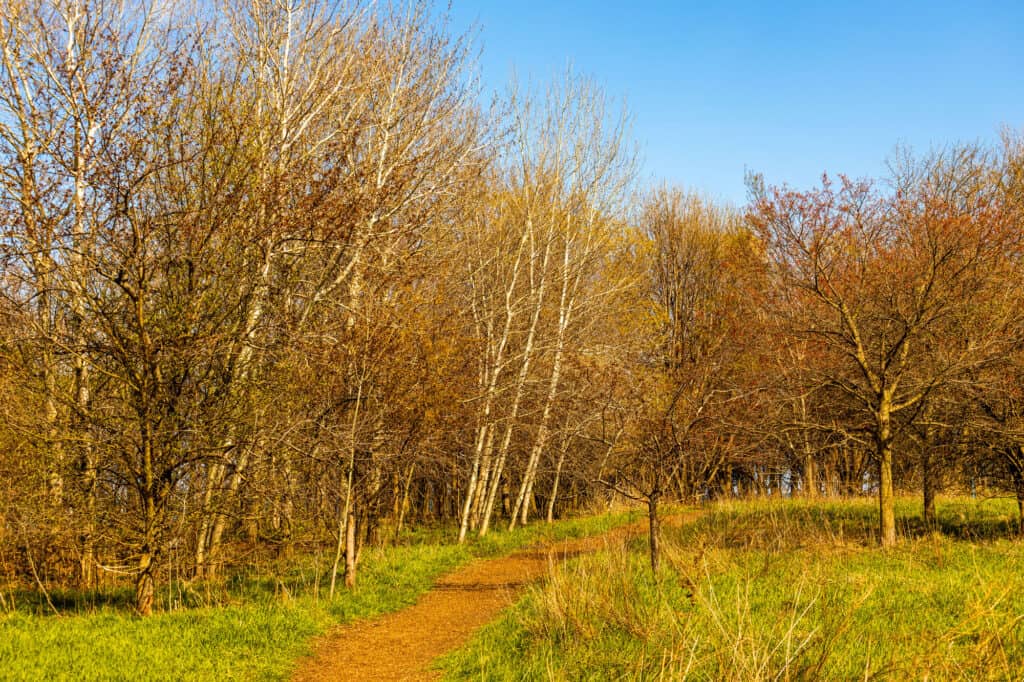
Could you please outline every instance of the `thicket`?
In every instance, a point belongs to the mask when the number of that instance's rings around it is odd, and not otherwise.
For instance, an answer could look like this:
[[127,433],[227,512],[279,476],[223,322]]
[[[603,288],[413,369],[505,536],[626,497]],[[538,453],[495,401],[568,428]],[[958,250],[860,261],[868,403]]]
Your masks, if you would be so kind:
[[107,589],[131,581],[138,613],[151,613],[158,584],[183,575],[199,584],[265,557],[327,551],[333,576],[354,583],[361,549],[387,542],[409,524],[450,523],[458,540],[626,497],[649,506],[652,562],[658,566],[658,504],[734,496],[879,494],[881,541],[894,544],[893,491],[919,487],[929,523],[943,488],[1024,491],[1020,230],[1024,198],[1024,153],[1014,133],[999,147],[960,146],[922,157],[901,156],[884,182],[840,180],[803,193],[749,177],[750,203],[737,210],[673,188],[638,188],[628,116],[589,81],[569,74],[543,91],[515,87],[491,109],[483,108],[474,77],[472,36],[453,36],[433,6],[302,0],[181,4],[140,0],[11,0],[0,11],[0,576],[23,586]]

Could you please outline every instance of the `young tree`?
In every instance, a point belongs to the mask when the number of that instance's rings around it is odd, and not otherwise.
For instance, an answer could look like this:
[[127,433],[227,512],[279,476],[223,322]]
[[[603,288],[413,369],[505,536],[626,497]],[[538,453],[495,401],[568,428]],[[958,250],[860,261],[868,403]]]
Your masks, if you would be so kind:
[[737,383],[744,345],[743,299],[752,239],[741,228],[739,215],[694,196],[668,189],[654,192],[647,198],[641,218],[642,231],[637,268],[648,275],[635,306],[643,315],[629,331],[638,337],[629,368],[630,394],[629,425],[612,474],[603,481],[625,496],[644,501],[648,507],[651,566],[656,572],[660,561],[659,536],[659,503],[676,489],[684,499],[701,499],[721,471],[735,440],[715,427],[730,405],[743,395]]

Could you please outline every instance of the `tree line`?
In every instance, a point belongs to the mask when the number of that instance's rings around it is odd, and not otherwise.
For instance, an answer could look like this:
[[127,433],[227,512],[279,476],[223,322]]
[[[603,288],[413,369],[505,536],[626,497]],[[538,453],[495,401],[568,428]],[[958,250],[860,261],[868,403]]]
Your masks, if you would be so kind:
[[213,581],[258,553],[329,552],[335,574],[354,584],[361,548],[394,540],[409,523],[448,523],[456,540],[627,498],[648,505],[655,567],[659,503],[752,495],[879,495],[881,543],[895,543],[894,490],[920,489],[928,522],[941,489],[1009,490],[1024,505],[1020,224],[1024,205],[1024,146],[1012,132],[997,146],[963,145],[922,156],[897,154],[888,177],[874,181],[828,180],[806,192],[748,177],[750,202],[740,210],[673,187],[640,188],[627,114],[590,81],[568,73],[545,88],[517,87],[488,107],[475,80],[473,36],[454,35],[433,5],[342,4],[331,0],[237,0],[205,6],[138,0],[10,0],[0,10],[0,568],[9,580],[95,589],[131,580],[139,613],[152,612],[156,585],[172,577]]

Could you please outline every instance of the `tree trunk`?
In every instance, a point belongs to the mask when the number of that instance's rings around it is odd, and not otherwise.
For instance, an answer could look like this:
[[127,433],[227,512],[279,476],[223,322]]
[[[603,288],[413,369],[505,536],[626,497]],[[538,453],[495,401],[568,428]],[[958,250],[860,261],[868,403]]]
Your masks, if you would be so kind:
[[896,545],[896,534],[894,510],[894,492],[892,468],[891,423],[889,419],[888,406],[883,405],[879,415],[878,451],[879,465],[879,499],[880,521],[880,540],[883,548],[888,548]]
[[80,537],[81,553],[79,575],[79,584],[82,589],[91,589],[97,587],[95,534],[96,518],[96,498],[97,472],[92,453],[87,450],[83,463],[82,480],[85,518],[83,522],[83,529]]
[[135,588],[135,610],[141,616],[148,616],[152,614],[154,595],[154,567],[158,545],[157,516],[157,499],[152,493],[152,465],[147,461],[146,472],[148,486],[143,492],[144,526],[145,530],[140,551]]
[[813,454],[809,453],[805,454],[803,465],[804,483],[804,495],[809,499],[816,499],[819,495],[817,469],[815,460]]
[[404,484],[401,489],[400,503],[398,503],[397,518],[394,533],[394,544],[398,543],[410,507],[411,489],[415,467],[415,463],[409,465],[409,467]]
[[135,610],[141,616],[150,616],[152,612],[154,597],[153,555],[150,547],[145,547],[140,556],[135,588]]
[[[464,542],[469,529],[469,524],[473,501],[478,481],[481,463],[480,449],[476,449],[475,453],[464,502],[461,513],[460,528],[458,536],[459,545]],[[477,438],[482,438],[486,436],[482,432]]]
[[[1024,534],[1024,458],[1022,458],[1022,449],[1018,447],[1011,450],[1011,468],[1016,498],[1018,506],[1018,534]],[[972,490],[973,488],[973,479],[972,481]]]
[[215,489],[221,485],[225,471],[224,464],[219,462],[208,465],[206,483],[202,508],[200,514],[200,523],[197,531],[193,573],[195,578],[204,579],[206,575],[207,552],[210,539],[210,523],[213,518],[214,511],[213,507],[215,494]]
[[824,484],[824,492],[827,497],[837,497],[840,491],[836,481],[836,460],[838,456],[837,449],[833,449],[823,463],[823,467],[822,476]]
[[336,578],[346,543],[347,529],[349,521],[348,503],[346,503],[346,511],[339,515],[339,521],[337,531],[337,537],[336,550],[332,566],[329,590],[329,599],[333,599],[336,586]]
[[926,442],[925,449],[922,455],[922,476],[923,498],[923,519],[927,527],[934,527],[936,523],[936,512],[935,497],[934,474],[932,464],[932,458]]
[[[216,574],[221,546],[229,517],[227,510],[222,508],[214,512],[212,525],[209,535],[205,560],[206,561],[205,572],[207,578],[213,578]],[[241,485],[245,478],[249,461],[249,451],[247,447],[239,458],[229,477],[224,501],[224,505],[233,505],[238,502]]]
[[533,488],[536,472],[536,468],[534,468],[529,479],[526,491],[520,510],[520,525],[526,525],[528,521],[528,517],[530,508],[535,501],[534,499]]
[[356,525],[354,513],[350,512],[347,517],[346,524],[345,576],[344,581],[346,588],[353,588],[356,583]]
[[660,496],[660,492],[654,492],[648,498],[649,542],[650,558],[650,562],[653,573],[657,575],[660,565],[660,522],[658,514],[658,505]]
[[[482,538],[489,528],[513,432],[517,422],[518,413],[534,354],[534,346],[539,322],[545,298],[548,265],[551,246],[551,235],[547,239],[539,269],[539,281],[534,275],[533,258],[530,259],[530,278],[531,288],[536,281],[536,291],[529,329],[522,354],[522,361],[510,412],[506,419],[505,433],[500,448],[493,476],[488,487],[479,534]],[[538,431],[538,442],[543,441],[552,399],[550,395]],[[558,366],[560,359],[560,349],[556,353],[552,384],[557,385]],[[532,220],[527,220],[527,229],[532,233],[533,228]],[[529,465],[526,476],[530,476]],[[533,241],[531,236],[531,254]]]
[[141,425],[143,458],[141,471],[143,480],[139,493],[142,505],[142,518],[144,532],[141,543],[135,594],[135,609],[140,616],[148,616],[152,613],[154,594],[154,565],[161,535],[158,529],[159,513],[167,496],[156,491],[157,479],[154,468],[154,449],[151,423],[146,419]]
[[546,519],[549,524],[554,522],[554,512],[556,499],[559,487],[562,470],[566,456],[568,447],[567,445],[568,441],[564,441],[559,456],[556,466],[554,478],[551,489],[550,497],[548,501]]
[[721,499],[730,499],[733,495],[733,467],[730,465],[726,465],[720,473],[719,486],[719,495]]
[[1024,476],[1018,475],[1015,486],[1016,496],[1018,506],[1018,533],[1024,534]]
[[64,504],[64,445],[59,433],[57,398],[57,382],[53,356],[48,351],[43,354],[43,364],[45,395],[45,415],[47,426],[47,436],[45,441],[48,452],[50,463],[47,474],[47,490],[50,503],[54,508],[61,508]]

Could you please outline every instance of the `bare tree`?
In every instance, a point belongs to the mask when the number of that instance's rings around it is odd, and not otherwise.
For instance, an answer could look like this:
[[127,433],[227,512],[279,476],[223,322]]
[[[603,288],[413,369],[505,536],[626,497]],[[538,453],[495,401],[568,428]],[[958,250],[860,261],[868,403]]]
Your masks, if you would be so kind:
[[[822,189],[802,194],[783,189],[761,192],[750,217],[766,245],[779,285],[793,291],[794,308],[782,311],[792,333],[817,339],[828,348],[830,360],[821,364],[822,381],[843,392],[864,415],[863,430],[873,441],[878,467],[881,540],[885,547],[896,543],[893,503],[893,442],[906,426],[916,420],[935,389],[1005,351],[1007,342],[1000,323],[986,315],[982,300],[997,300],[1006,294],[992,273],[998,272],[1016,240],[993,182],[993,166],[986,154],[974,148],[962,148],[918,162],[908,162],[895,174],[895,192],[887,196],[867,184],[842,180],[837,189],[827,180]],[[974,333],[965,341],[945,334],[949,319],[974,320]]]

